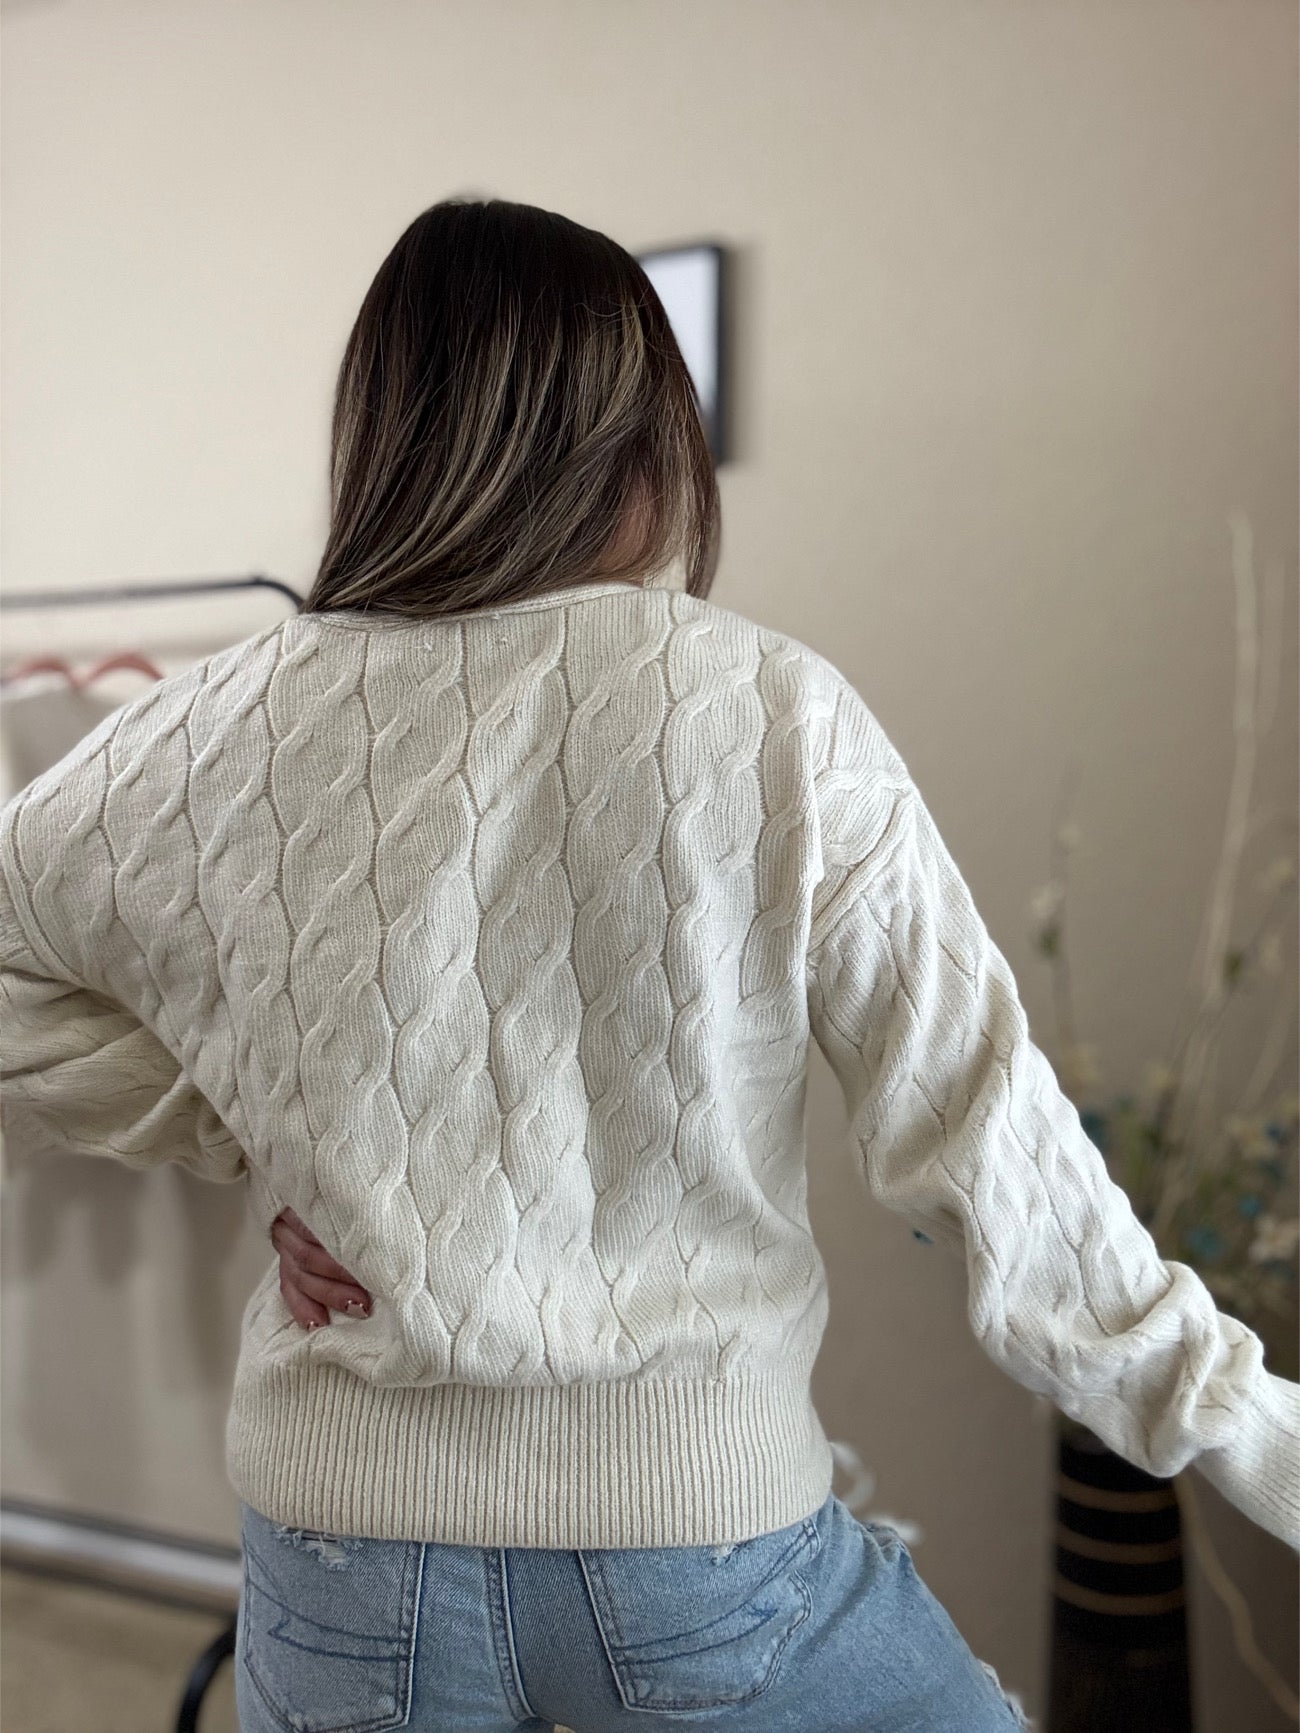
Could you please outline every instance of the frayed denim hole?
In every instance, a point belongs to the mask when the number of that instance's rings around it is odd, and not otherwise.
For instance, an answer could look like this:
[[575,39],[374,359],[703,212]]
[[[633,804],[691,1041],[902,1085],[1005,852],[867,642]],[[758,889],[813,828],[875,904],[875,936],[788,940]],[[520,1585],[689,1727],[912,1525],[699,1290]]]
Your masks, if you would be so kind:
[[273,1523],[275,1534],[280,1541],[306,1551],[315,1553],[329,1569],[345,1569],[349,1561],[348,1555],[361,1544],[358,1537],[339,1537]]

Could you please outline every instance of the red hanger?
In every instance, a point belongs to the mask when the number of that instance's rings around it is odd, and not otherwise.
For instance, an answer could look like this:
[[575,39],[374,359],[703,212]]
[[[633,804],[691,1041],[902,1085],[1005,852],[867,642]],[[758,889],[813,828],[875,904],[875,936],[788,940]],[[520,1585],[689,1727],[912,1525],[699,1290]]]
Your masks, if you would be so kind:
[[155,680],[161,680],[166,677],[147,659],[135,652],[122,652],[104,659],[80,677],[64,659],[51,656],[34,658],[3,675],[3,684],[41,672],[49,672],[63,675],[74,689],[82,690],[100,676],[119,669],[129,669],[140,672]]
[[31,660],[5,673],[3,677],[4,683],[42,672],[62,673],[71,685],[76,686],[76,676],[67,663],[61,659],[53,657],[44,657]]
[[155,680],[162,681],[165,676],[148,660],[136,652],[123,652],[111,656],[95,666],[83,677],[79,685],[83,687],[102,675],[118,669],[131,669],[142,673]]

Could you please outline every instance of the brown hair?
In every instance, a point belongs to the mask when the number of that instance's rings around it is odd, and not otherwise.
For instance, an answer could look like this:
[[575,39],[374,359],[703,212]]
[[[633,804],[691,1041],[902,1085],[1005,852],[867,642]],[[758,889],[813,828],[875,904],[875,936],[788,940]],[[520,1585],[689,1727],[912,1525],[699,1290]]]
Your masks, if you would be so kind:
[[411,223],[384,260],[366,294],[344,352],[332,415],[330,533],[303,611],[362,609],[422,617],[521,598],[569,584],[614,578],[640,580],[681,559],[688,593],[707,596],[717,568],[721,510],[715,471],[694,386],[659,297],[638,261],[609,238],[548,210],[495,199],[452,198],[431,206]]

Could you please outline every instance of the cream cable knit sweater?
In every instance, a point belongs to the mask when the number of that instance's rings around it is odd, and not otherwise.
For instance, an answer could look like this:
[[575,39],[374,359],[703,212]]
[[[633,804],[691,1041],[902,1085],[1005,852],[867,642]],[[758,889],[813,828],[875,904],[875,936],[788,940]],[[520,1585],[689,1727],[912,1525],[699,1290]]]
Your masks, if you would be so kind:
[[424,623],[358,613],[295,616],[162,683],[112,714],[0,810],[5,1136],[244,1184],[262,1224],[290,1204],[375,1297],[373,1315],[307,1334],[286,1311],[274,1258],[246,1306],[227,1434],[227,1468],[236,1493],[275,1520],[315,1529],[483,1545],[631,1548],[733,1541],[789,1524],[816,1509],[831,1488],[832,1456],[808,1390],[828,1311],[824,1271],[807,1219],[803,1119],[808,1036],[819,1042],[845,1091],[855,1157],[872,1195],[966,1264],[971,1328],[993,1361],[1153,1474],[1196,1466],[1254,1520],[1300,1550],[1300,1388],[1264,1371],[1259,1338],[1217,1307],[1190,1267],[1161,1259],[1029,1036],[1014,982],[899,755],[847,679],[800,642],[686,593],[602,582]]

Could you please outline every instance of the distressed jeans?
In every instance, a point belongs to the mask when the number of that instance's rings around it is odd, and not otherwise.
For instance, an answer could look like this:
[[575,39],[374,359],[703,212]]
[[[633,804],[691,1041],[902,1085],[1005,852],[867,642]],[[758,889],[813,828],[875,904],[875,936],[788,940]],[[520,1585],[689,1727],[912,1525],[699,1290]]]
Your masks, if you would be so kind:
[[373,1539],[288,1528],[243,1505],[243,1590],[238,1619],[235,1684],[240,1733],[554,1733],[643,1733],[674,1728],[746,1733],[1007,1733],[1031,1726],[916,1573],[909,1550],[892,1528],[858,1520],[833,1493],[816,1512],[789,1527],[727,1546],[565,1551]]

